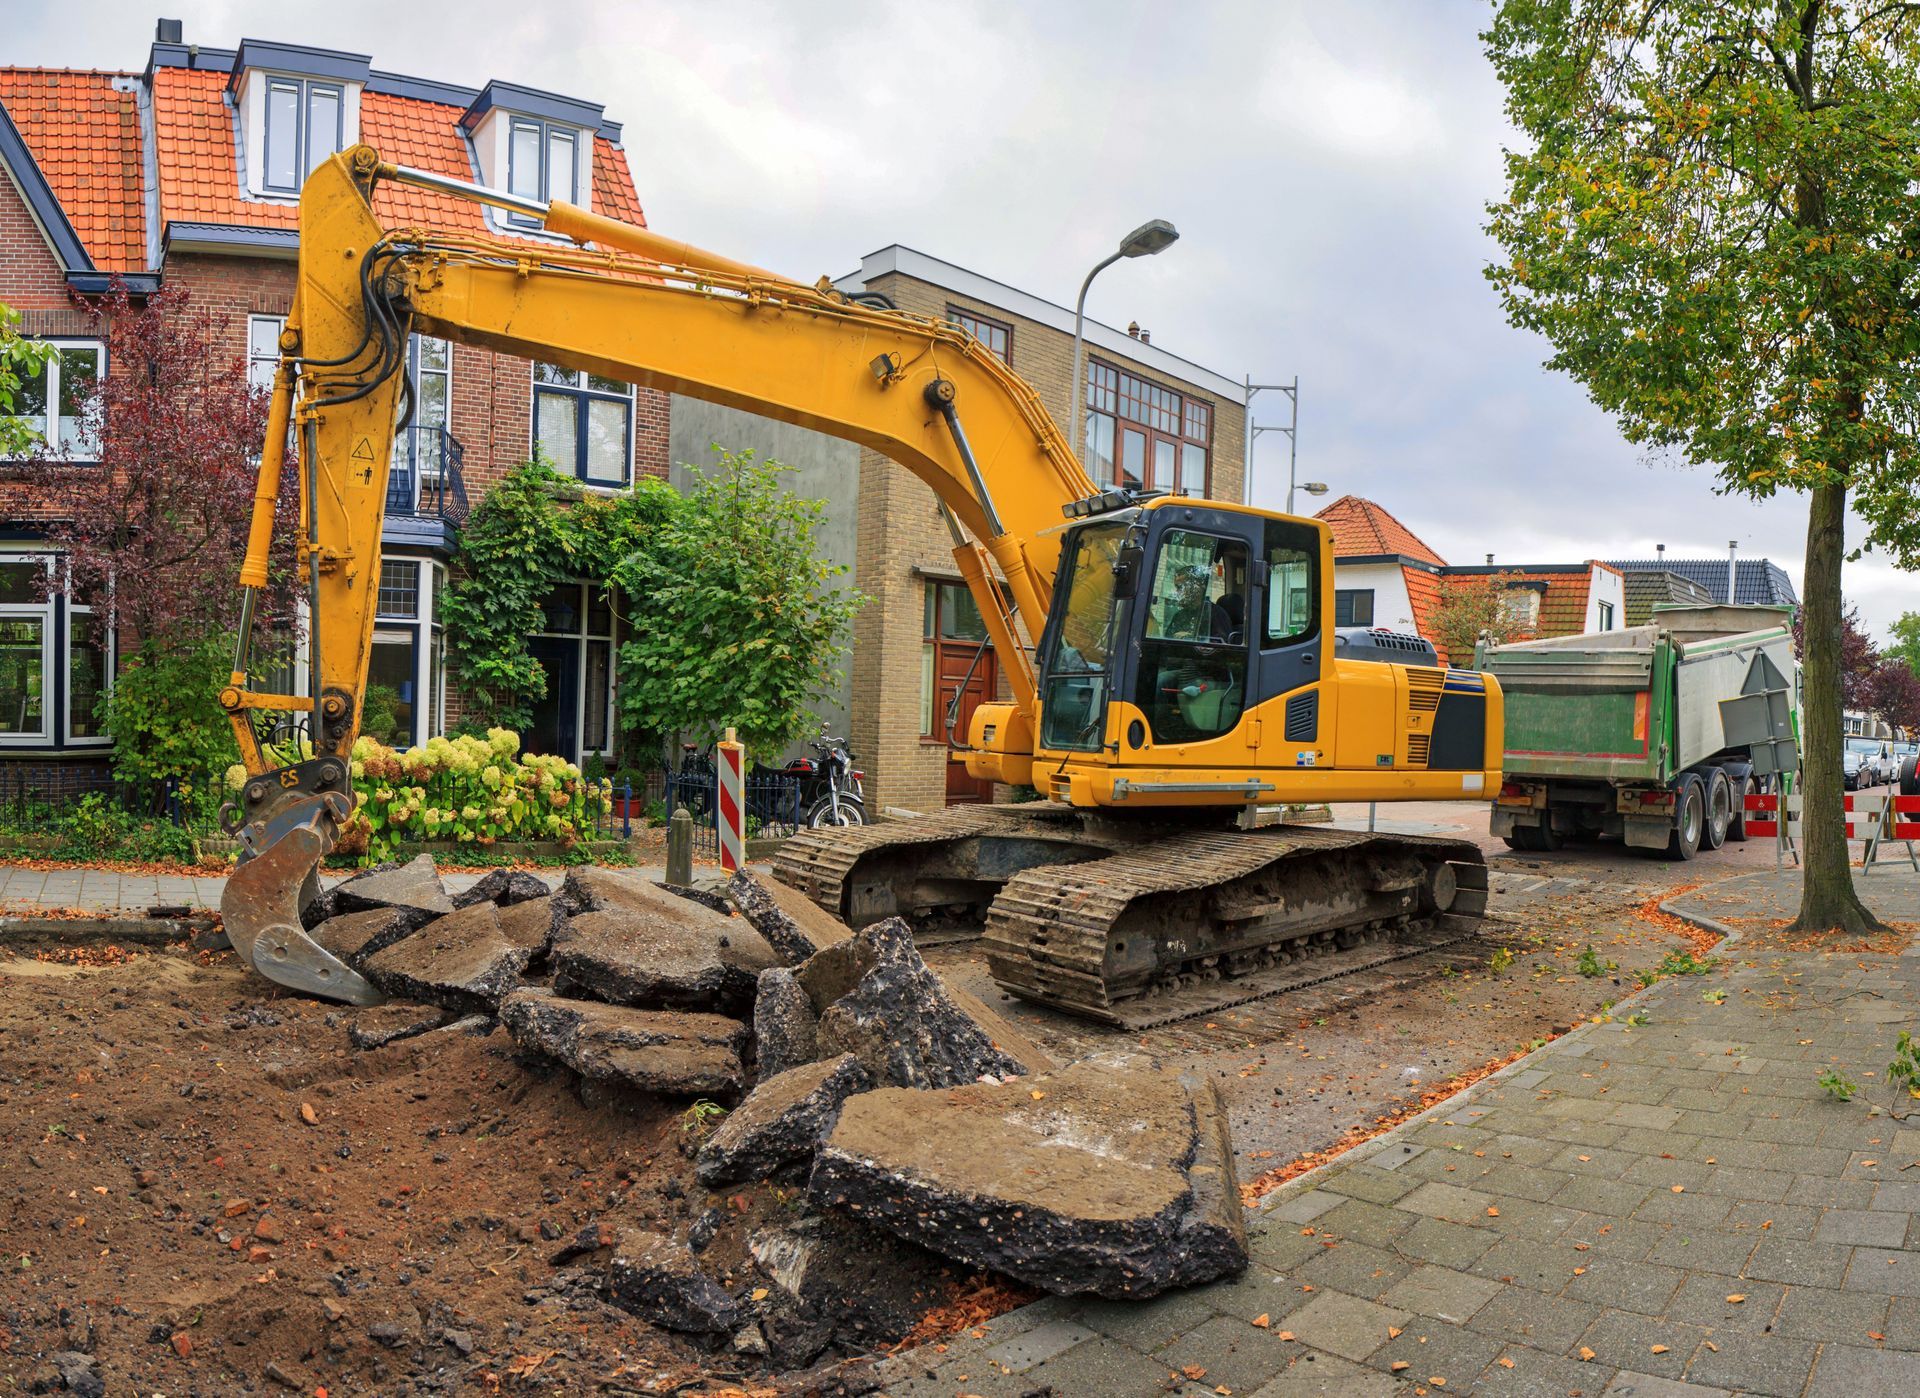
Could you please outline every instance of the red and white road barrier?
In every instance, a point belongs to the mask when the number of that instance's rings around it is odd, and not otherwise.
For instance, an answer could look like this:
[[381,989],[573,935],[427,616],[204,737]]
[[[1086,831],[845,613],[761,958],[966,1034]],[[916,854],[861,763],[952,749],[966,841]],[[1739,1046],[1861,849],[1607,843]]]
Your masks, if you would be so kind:
[[[1916,870],[1920,870],[1920,856],[1915,856],[1914,843],[1920,840],[1920,798],[1886,794],[1845,795],[1842,799],[1847,840],[1864,842],[1863,867],[1871,868],[1878,860],[1882,846],[1889,841],[1907,844],[1907,857]],[[1797,792],[1785,795],[1749,793],[1744,800],[1745,827],[1749,835],[1775,839],[1777,863],[1782,852],[1791,852],[1798,862],[1797,842],[1803,834],[1804,797]]]
[[1920,796],[1894,796],[1892,800],[1893,819],[1890,838],[1902,841],[1920,841]]
[[724,739],[716,743],[716,761],[718,776],[718,796],[716,810],[719,855],[723,872],[738,872],[744,865],[744,746],[735,740],[735,729],[729,728]]

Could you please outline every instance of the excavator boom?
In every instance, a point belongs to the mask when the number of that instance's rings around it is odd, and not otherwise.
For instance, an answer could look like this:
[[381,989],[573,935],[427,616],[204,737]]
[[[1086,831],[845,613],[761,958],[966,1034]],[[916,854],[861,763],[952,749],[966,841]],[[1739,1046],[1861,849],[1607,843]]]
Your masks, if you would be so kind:
[[[963,329],[821,283],[809,286],[562,203],[546,204],[388,164],[363,145],[322,162],[301,194],[299,282],[283,338],[247,556],[240,653],[222,695],[249,777],[229,818],[246,851],[222,906],[234,946],[273,980],[361,1003],[379,994],[306,931],[300,914],[352,799],[349,763],[367,683],[389,462],[412,392],[404,371],[408,335],[421,333],[730,406],[855,442],[896,461],[933,489],[954,537],[954,554],[1008,678],[1012,701],[978,706],[964,751],[974,776],[1041,789],[1066,822],[1001,836],[815,835],[796,842],[782,873],[851,921],[895,910],[920,919],[990,904],[1020,871],[1063,861],[1148,869],[1163,851],[1224,911],[1155,950],[1138,938],[1110,971],[1097,966],[1110,929],[1087,923],[1078,990],[1012,965],[1047,940],[1047,912],[996,910],[1003,984],[1075,1008],[1167,988],[1171,965],[1267,965],[1271,943],[1325,936],[1356,921],[1386,930],[1475,903],[1477,852],[1375,840],[1339,854],[1341,893],[1304,921],[1288,913],[1274,867],[1297,880],[1332,876],[1327,840],[1261,856],[1252,844],[1156,844],[1165,825],[1290,801],[1484,796],[1499,775],[1499,686],[1461,671],[1340,661],[1333,655],[1331,542],[1325,525],[1213,501],[1099,490],[1030,386]],[[250,687],[251,596],[265,581],[275,501],[288,468],[300,488],[298,563],[309,600],[308,695],[292,699]],[[541,219],[547,234],[493,239],[381,225],[371,195],[380,180],[409,182]],[[294,714],[308,743],[295,762],[259,739],[259,716]],[[1125,833],[1080,818],[1089,807],[1119,814]]]

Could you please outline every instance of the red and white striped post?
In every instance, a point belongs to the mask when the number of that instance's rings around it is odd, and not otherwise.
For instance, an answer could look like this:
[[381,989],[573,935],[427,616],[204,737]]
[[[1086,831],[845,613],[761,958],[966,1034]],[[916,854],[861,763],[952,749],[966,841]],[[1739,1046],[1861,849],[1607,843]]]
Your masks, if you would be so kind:
[[740,871],[744,862],[744,746],[736,740],[736,730],[729,727],[724,739],[716,744],[718,776],[718,795],[716,810],[719,856],[723,871],[730,873]]

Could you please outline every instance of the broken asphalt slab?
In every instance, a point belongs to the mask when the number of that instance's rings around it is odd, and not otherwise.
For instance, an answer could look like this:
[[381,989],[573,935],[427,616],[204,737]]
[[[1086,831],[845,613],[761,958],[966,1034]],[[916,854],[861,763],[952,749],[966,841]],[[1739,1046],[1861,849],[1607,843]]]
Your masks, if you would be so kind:
[[815,1163],[809,1187],[814,1200],[968,1265],[997,1271],[1051,1292],[1136,1300],[1236,1273],[1246,1267],[1246,1229],[1222,1098],[1210,1081],[1192,1085],[1142,1055],[1096,1055],[1068,1068],[1000,1084],[979,1083],[938,1092],[884,1089],[849,1098]]
[[670,1008],[744,1012],[751,1006],[759,973],[779,964],[779,957],[748,924],[649,886],[634,885],[618,901],[574,915],[553,947],[555,987],[559,992],[645,1008]]
[[359,873],[319,895],[303,914],[310,922],[317,916],[321,918],[379,908],[396,908],[407,912],[417,926],[455,910],[430,856],[423,854],[404,864],[381,865]]
[[499,909],[492,903],[481,903],[439,918],[420,930],[365,959],[363,973],[389,995],[432,1003],[463,1012],[495,1009],[504,995],[517,986],[532,956],[531,950],[508,939],[501,930]]
[[736,1182],[763,1179],[810,1160],[831,1129],[845,1099],[872,1086],[871,1075],[851,1054],[795,1068],[763,1079],[721,1123],[701,1149],[695,1165],[700,1182],[712,1188]]
[[640,1092],[679,1095],[738,1095],[746,1078],[742,1057],[749,1031],[740,1022],[713,1014],[650,1010],[563,998],[541,989],[524,987],[509,994],[501,1004],[500,1017],[517,1045],[544,1053],[587,1079]]
[[705,1274],[684,1247],[664,1235],[644,1230],[631,1230],[620,1235],[607,1269],[607,1294],[613,1304],[661,1328],[696,1335],[723,1335],[737,1328],[744,1318],[737,1302],[710,1277]]
[[797,964],[830,946],[848,940],[852,929],[797,890],[776,882],[764,882],[743,869],[726,886],[726,895],[736,909],[790,964]]
[[544,880],[537,875],[522,869],[501,868],[492,870],[463,892],[451,896],[452,907],[459,909],[481,902],[492,902],[503,908],[529,901],[547,898],[553,893]]

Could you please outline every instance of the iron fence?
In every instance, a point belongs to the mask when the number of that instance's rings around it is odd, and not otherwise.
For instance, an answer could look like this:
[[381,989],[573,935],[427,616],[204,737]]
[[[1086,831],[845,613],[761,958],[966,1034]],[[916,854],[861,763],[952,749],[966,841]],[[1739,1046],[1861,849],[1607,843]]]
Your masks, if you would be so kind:
[[[804,795],[800,781],[781,772],[749,772],[742,781],[748,839],[784,837],[798,832],[805,820]],[[679,771],[659,773],[664,815],[685,807],[693,818],[695,850],[718,855],[718,798],[717,775],[711,767],[695,761]]]

